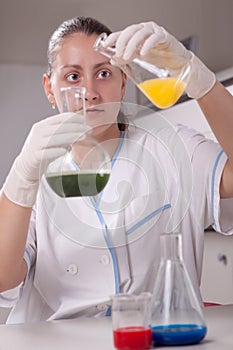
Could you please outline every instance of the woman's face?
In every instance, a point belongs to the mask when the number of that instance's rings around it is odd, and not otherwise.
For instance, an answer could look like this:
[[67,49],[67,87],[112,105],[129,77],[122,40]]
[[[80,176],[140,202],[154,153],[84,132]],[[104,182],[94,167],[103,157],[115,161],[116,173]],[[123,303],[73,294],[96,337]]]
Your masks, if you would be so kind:
[[60,92],[60,88],[70,86],[79,87],[86,87],[86,97],[87,121],[89,125],[95,128],[103,128],[103,124],[117,123],[117,116],[119,109],[125,90],[126,78],[119,68],[111,65],[108,58],[94,51],[93,46],[96,39],[97,35],[88,36],[83,33],[76,33],[67,37],[57,51],[55,60],[53,64],[51,78],[44,76],[44,86],[47,97],[50,94],[50,103],[53,98],[60,112],[62,112],[62,108]]

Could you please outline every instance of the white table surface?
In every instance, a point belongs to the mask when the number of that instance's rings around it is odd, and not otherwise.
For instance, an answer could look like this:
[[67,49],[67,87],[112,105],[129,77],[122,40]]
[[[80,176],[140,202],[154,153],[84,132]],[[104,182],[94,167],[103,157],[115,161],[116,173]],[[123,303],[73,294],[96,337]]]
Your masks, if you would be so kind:
[[[31,324],[9,325],[0,325],[0,350],[91,350],[109,350],[114,349],[112,338],[111,322],[110,318],[97,319],[91,318],[81,318],[83,319],[63,320],[37,323]],[[210,350],[233,350],[233,305],[223,305],[225,306],[207,307],[204,312],[208,330],[206,337],[201,343],[193,346],[171,347],[162,347],[161,350],[169,349]]]

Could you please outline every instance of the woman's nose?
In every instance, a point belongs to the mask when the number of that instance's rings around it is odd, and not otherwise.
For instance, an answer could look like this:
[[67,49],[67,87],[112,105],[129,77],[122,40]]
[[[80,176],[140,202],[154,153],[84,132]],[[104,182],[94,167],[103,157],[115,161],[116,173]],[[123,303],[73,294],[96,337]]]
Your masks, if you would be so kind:
[[94,101],[99,99],[99,94],[94,84],[92,83],[94,82],[87,81],[82,85],[85,87],[86,91],[85,97],[86,101]]

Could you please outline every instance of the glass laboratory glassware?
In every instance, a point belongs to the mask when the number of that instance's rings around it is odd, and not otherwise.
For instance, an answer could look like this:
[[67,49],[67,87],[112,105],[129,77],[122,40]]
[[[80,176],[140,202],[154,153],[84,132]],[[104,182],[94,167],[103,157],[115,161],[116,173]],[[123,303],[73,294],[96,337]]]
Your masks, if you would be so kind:
[[122,59],[115,56],[115,49],[111,47],[103,48],[103,43],[107,37],[107,33],[102,33],[97,39],[94,45],[94,50],[108,57],[113,60],[115,64],[119,66],[148,99],[156,106],[162,109],[170,107],[176,103],[183,93],[187,85],[191,71],[190,61],[176,54],[167,52],[163,50],[154,49],[150,51],[150,55],[141,56],[139,55],[130,61],[125,61]]
[[150,324],[150,312],[151,294],[146,292],[136,295],[121,293],[112,296],[112,321],[114,344],[115,348],[119,350],[144,350],[149,349],[151,345],[152,339]]
[[182,251],[182,237],[180,233],[171,233],[167,234],[162,234],[160,238],[161,250],[161,260],[154,288],[152,300],[151,320],[152,336],[153,345],[186,345],[198,343],[206,336],[207,329],[201,307],[196,295],[190,278],[183,260]]
[[[101,192],[106,185],[110,176],[111,164],[111,160],[105,148],[92,137],[86,133],[76,140],[70,147],[65,156],[59,157],[48,165],[45,176],[48,183],[55,193],[61,197],[69,197],[94,196]],[[74,112],[86,116],[85,97],[85,87],[65,87],[61,89],[62,111],[65,112]],[[82,156],[79,160],[75,155],[82,152]]]

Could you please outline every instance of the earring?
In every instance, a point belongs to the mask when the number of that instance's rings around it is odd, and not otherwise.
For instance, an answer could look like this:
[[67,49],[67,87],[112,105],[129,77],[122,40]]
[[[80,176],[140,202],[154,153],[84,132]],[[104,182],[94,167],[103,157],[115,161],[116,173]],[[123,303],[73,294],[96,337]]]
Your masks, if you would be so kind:
[[48,93],[47,97],[50,103],[51,103],[51,107],[54,111],[56,108],[56,104],[55,103],[51,101],[51,95],[49,94]]

